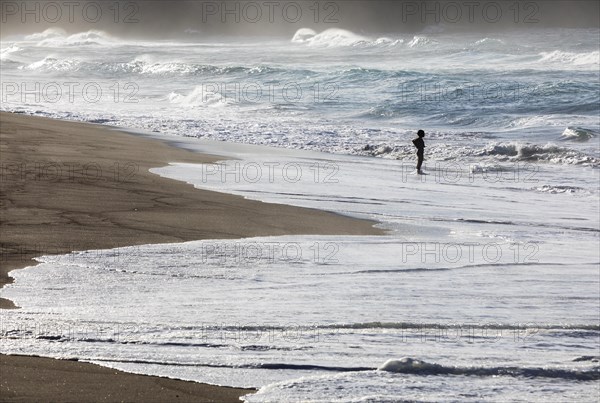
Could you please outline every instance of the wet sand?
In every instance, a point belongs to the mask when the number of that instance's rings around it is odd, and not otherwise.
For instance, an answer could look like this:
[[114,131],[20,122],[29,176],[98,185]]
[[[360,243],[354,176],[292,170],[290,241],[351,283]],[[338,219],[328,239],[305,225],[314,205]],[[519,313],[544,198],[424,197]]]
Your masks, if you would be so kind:
[[[9,271],[37,264],[32,257],[47,254],[60,254],[78,250],[98,249],[152,243],[180,242],[203,239],[230,239],[246,237],[303,234],[352,235],[383,234],[369,222],[318,210],[258,202],[231,195],[196,189],[190,185],[151,174],[148,169],[176,162],[208,163],[217,161],[220,157],[200,154],[172,147],[162,142],[114,130],[104,126],[62,121],[2,112],[0,116],[0,287],[11,282]],[[214,401],[236,401],[237,397],[250,391],[124,373],[89,364],[32,357],[0,356],[0,401],[123,401],[203,401],[208,396],[217,396]],[[0,308],[16,308],[12,301],[0,299]],[[174,398],[175,391],[181,391],[180,398]],[[39,381],[42,374],[48,382]]]

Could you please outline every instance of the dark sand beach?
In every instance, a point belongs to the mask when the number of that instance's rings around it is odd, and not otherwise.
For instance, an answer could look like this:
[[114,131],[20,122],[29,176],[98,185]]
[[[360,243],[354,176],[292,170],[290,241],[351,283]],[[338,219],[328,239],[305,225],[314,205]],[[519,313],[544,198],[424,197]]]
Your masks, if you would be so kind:
[[[96,249],[152,243],[178,242],[203,239],[231,239],[255,236],[306,234],[339,235],[382,234],[370,221],[359,220],[324,211],[251,201],[241,197],[196,189],[190,185],[151,174],[148,170],[175,162],[209,163],[218,160],[217,156],[203,155],[172,147],[164,143],[101,126],[0,112],[0,153],[1,157],[0,188],[0,287],[11,282],[9,271],[37,264],[32,258],[45,254],[57,254],[80,250]],[[234,401],[253,390],[228,388],[126,373],[90,364],[33,357],[0,355],[0,401]],[[0,307],[18,309],[12,301],[1,299]]]

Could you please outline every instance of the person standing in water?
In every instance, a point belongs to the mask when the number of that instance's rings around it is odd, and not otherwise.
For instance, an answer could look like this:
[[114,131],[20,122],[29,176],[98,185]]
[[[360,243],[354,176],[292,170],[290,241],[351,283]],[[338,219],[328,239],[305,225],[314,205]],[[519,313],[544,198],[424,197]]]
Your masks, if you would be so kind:
[[414,145],[417,149],[417,154],[418,160],[416,168],[417,170],[417,174],[423,174],[422,170],[421,172],[421,167],[424,160],[424,150],[425,146],[424,139],[425,133],[423,130],[419,130],[417,134],[418,134],[418,138],[417,138],[412,141]]

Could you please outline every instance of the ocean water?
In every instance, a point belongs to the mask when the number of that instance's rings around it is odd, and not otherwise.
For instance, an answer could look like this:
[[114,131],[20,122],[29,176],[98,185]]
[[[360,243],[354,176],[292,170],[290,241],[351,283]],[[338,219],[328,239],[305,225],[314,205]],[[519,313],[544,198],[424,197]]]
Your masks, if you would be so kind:
[[391,37],[369,38],[335,28],[311,36],[315,32],[302,28],[292,39],[205,39],[193,36],[182,42],[135,42],[120,39],[98,30],[69,35],[55,28],[37,34],[3,39],[1,52],[2,82],[2,109],[143,129],[163,133],[281,147],[363,155],[379,155],[402,160],[414,151],[409,141],[419,127],[427,130],[432,141],[427,152],[433,158],[445,160],[491,153],[545,160],[567,160],[572,163],[598,163],[598,71],[600,64],[597,29],[531,30],[484,35],[473,33],[437,33]]
[[[431,33],[389,38],[367,37],[339,29],[318,33],[305,29],[284,40],[225,39],[205,43],[198,37],[180,42],[129,42],[95,30],[70,36],[55,29],[27,37],[2,40],[2,110],[128,127],[151,137],[167,138],[180,147],[225,156],[219,165],[171,164],[151,172],[206,188],[259,200],[323,209],[375,220],[389,232],[384,236],[288,236],[151,245],[41,257],[39,266],[14,272],[15,282],[0,291],[22,308],[0,314],[1,352],[75,358],[130,371],[226,385],[260,387],[259,393],[245,397],[249,402],[310,401],[597,401],[600,357],[600,217],[599,180],[600,87],[598,30],[535,30],[503,34]],[[414,152],[410,141],[419,127],[426,130],[426,176],[414,175]],[[96,89],[103,95],[93,102]]]

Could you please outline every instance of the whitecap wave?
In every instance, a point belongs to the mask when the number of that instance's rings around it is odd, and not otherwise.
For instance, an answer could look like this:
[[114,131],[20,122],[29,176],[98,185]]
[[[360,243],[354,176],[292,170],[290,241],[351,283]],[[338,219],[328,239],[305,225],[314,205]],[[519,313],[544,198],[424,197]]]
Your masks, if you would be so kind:
[[[501,51],[508,47],[507,46],[506,42],[500,39],[493,38],[487,37],[478,40],[474,42],[467,45],[465,50],[470,50],[482,52],[489,51]],[[515,48],[516,44],[511,44],[510,47]]]
[[598,68],[600,65],[600,51],[595,51],[584,53],[565,52],[565,51],[556,50],[551,52],[542,52],[538,55],[541,57],[539,61],[544,63],[551,62],[580,67]]
[[367,47],[374,46],[378,47],[383,46],[394,46],[404,42],[400,39],[395,40],[387,37],[372,39],[341,28],[331,28],[319,33],[309,28],[300,28],[294,35],[291,41],[294,43],[299,43],[317,47],[353,47],[360,46]]
[[535,187],[534,190],[538,192],[544,193],[555,194],[569,194],[582,193],[589,194],[589,191],[583,188],[574,186],[564,185],[542,185],[544,186]]
[[318,34],[313,29],[307,28],[300,28],[295,34],[292,39],[292,42],[297,43],[303,43],[308,41],[315,37]]
[[79,46],[90,45],[109,45],[118,43],[117,39],[105,32],[100,30],[90,30],[69,35],[63,29],[57,28],[49,28],[42,32],[29,35],[25,37],[25,41],[30,41],[37,42],[36,46],[43,47]]
[[408,47],[413,48],[437,45],[439,42],[426,36],[414,36],[412,40],[407,44]]
[[478,40],[475,43],[475,45],[491,45],[504,44],[505,42],[499,39],[497,39],[485,37],[485,38]]
[[[470,169],[472,173],[479,173],[505,170],[502,166],[490,164],[490,160],[497,162],[545,162],[564,165],[578,165],[596,167],[600,166],[600,159],[594,157],[574,149],[566,147],[562,147],[552,143],[548,143],[543,145],[517,142],[493,142],[482,148],[475,148],[443,144],[435,144],[427,148],[427,153],[433,160],[448,161],[461,160],[465,158],[485,159],[485,165],[473,164]],[[414,152],[412,145],[395,145],[384,142],[354,147],[351,154],[404,160],[413,156]]]
[[475,156],[491,156],[496,157],[502,160],[519,161],[543,161],[561,164],[598,166],[600,162],[598,159],[575,150],[565,147],[561,147],[552,143],[548,143],[544,145],[515,142],[502,142],[498,143],[493,143],[474,153]]
[[52,27],[54,28],[49,28],[42,32],[30,34],[24,37],[25,41],[40,41],[45,40],[50,38],[61,37],[65,37],[67,34],[65,30],[57,27]]
[[314,30],[303,28],[296,32],[291,42],[301,43],[305,43],[312,46],[325,47],[341,47],[354,46],[362,44],[368,44],[371,42],[368,38],[340,28],[331,28],[317,34]]
[[95,74],[104,74],[113,77],[124,74],[134,74],[152,76],[176,76],[213,75],[217,76],[235,74],[264,74],[273,72],[277,69],[267,66],[218,66],[203,64],[188,63],[176,60],[167,62],[153,61],[152,58],[141,55],[129,62],[84,61],[75,59],[65,58],[53,54],[39,60],[18,68],[24,70],[33,70],[49,72],[85,72]]
[[571,141],[584,142],[589,140],[598,136],[598,132],[594,130],[578,127],[567,127],[562,134],[561,137],[562,140]]
[[29,64],[25,66],[20,66],[19,69],[26,70],[33,70],[51,72],[67,72],[76,71],[80,69],[81,63],[80,61],[69,59],[59,59],[52,56],[48,56],[43,59]]
[[21,48],[15,45],[16,44],[11,44],[11,45],[4,48],[0,49],[0,60],[9,60],[8,56],[11,54],[21,51]]
[[204,107],[223,107],[235,103],[233,98],[225,96],[218,92],[212,91],[201,85],[195,87],[189,94],[181,94],[176,92],[172,92],[167,96],[167,100],[171,103],[189,107],[203,106]]

